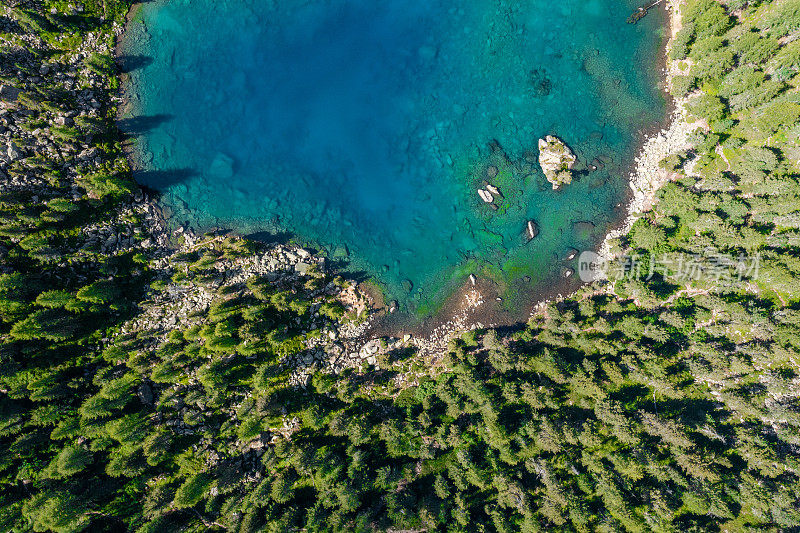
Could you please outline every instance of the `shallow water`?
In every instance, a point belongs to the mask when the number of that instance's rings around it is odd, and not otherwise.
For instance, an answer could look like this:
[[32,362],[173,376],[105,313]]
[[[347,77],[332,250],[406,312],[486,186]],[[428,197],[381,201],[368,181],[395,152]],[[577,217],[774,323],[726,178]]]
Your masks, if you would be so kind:
[[[432,313],[471,273],[495,281],[508,306],[525,311],[533,295],[574,288],[578,280],[562,281],[569,249],[591,249],[624,214],[628,170],[640,140],[638,132],[664,118],[665,105],[659,91],[656,65],[663,36],[663,16],[656,12],[634,27],[624,21],[640,0],[531,0],[527,1],[383,0],[156,0],[143,4],[123,41],[123,63],[131,72],[125,88],[131,105],[121,125],[137,138],[138,181],[161,192],[173,222],[201,229],[225,227],[244,234],[289,233],[298,242],[315,247],[348,271],[366,273],[381,286],[386,296],[420,317]],[[605,164],[555,192],[537,167],[537,139],[547,134],[556,134],[572,147],[584,167],[596,158]],[[490,181],[502,191],[495,211],[480,199],[476,190],[496,170]],[[541,233],[528,244],[524,235],[527,220],[535,220]]]

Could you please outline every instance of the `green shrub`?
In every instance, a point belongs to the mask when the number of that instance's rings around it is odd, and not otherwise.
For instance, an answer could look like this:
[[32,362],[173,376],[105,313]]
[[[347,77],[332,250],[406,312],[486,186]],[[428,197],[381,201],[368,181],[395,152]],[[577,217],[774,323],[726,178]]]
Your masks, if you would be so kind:
[[702,93],[692,98],[687,105],[687,111],[695,117],[712,122],[724,119],[726,115],[726,106],[722,103],[718,97],[706,93]]
[[683,97],[696,87],[696,79],[694,76],[686,75],[674,75],[671,81],[672,95],[676,97]]
[[729,98],[735,95],[754,90],[766,80],[765,74],[761,71],[750,65],[743,65],[729,72],[722,80],[718,87],[718,95],[723,98]]
[[691,23],[687,23],[679,30],[671,44],[671,47],[669,53],[669,59],[679,61],[687,58],[690,43],[694,40],[696,31],[695,25]]
[[780,46],[778,40],[773,37],[762,37],[758,32],[747,32],[738,39],[731,42],[731,47],[737,55],[740,64],[752,64],[759,65],[774,55]]
[[173,504],[176,508],[181,509],[192,507],[198,503],[205,497],[213,480],[206,473],[198,473],[188,478],[177,490],[174,497]]
[[114,303],[121,297],[120,285],[113,280],[99,280],[78,290],[77,294],[77,298],[86,302],[100,304],[110,304]]
[[689,0],[684,7],[683,12],[686,23],[690,23],[695,25],[698,39],[702,39],[711,36],[720,36],[733,26],[733,21],[719,2],[712,0]]
[[786,69],[795,72],[800,70],[800,39],[791,42],[784,46],[780,50],[768,63],[769,68],[775,71]]
[[43,307],[52,308],[64,308],[75,299],[73,295],[68,292],[59,290],[50,290],[52,291],[47,291],[39,295],[36,299],[36,304]]
[[111,56],[104,54],[93,52],[86,61],[86,64],[88,68],[97,74],[103,76],[108,76],[114,74],[116,70],[115,62]]

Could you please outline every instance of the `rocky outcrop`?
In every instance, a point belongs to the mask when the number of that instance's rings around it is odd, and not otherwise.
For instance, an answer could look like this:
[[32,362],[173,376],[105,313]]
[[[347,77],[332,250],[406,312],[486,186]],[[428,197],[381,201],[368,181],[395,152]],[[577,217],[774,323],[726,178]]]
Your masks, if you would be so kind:
[[540,139],[538,144],[539,150],[539,162],[543,172],[548,181],[553,185],[553,189],[558,189],[563,185],[571,183],[572,177],[572,170],[577,161],[577,157],[563,141],[554,136],[547,136],[543,139]]

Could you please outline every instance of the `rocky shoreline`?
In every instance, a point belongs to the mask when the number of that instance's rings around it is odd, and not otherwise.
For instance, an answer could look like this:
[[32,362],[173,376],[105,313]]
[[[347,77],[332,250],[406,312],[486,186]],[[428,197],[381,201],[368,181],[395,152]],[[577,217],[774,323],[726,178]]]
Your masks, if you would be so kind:
[[[689,134],[697,127],[688,121],[685,108],[686,98],[674,100],[674,107],[667,126],[651,136],[646,138],[638,155],[635,160],[635,167],[630,176],[630,185],[632,197],[627,207],[627,215],[622,225],[608,233],[598,251],[601,259],[607,261],[613,259],[612,241],[626,235],[643,213],[651,209],[657,200],[658,191],[673,178],[673,174],[660,166],[660,162],[670,155],[689,148]],[[671,90],[672,78],[679,73],[677,62],[669,60],[668,53],[681,26],[680,7],[684,4],[684,0],[667,0],[665,6],[669,16],[669,39],[664,51],[666,62],[664,70],[667,91]]]

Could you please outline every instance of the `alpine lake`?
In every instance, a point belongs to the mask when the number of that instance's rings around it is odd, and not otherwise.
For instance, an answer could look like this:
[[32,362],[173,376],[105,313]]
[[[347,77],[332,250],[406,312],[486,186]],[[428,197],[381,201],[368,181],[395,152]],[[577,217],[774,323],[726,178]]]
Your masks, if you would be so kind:
[[[575,252],[594,249],[625,216],[629,175],[644,134],[663,121],[668,107],[659,84],[667,17],[657,9],[633,26],[625,21],[641,0],[467,0],[152,0],[139,6],[122,40],[120,58],[127,73],[124,88],[127,104],[119,124],[132,138],[137,181],[160,193],[160,202],[173,227],[186,225],[196,230],[224,229],[257,238],[289,240],[326,256],[329,266],[368,281],[409,320],[423,321],[441,313],[473,276],[508,322],[524,319],[537,300],[579,287],[577,276],[564,277],[575,267]],[[547,135],[559,136],[578,157],[571,183],[554,190],[539,168],[537,141]],[[496,190],[489,204],[477,192],[489,185]],[[537,235],[531,240],[528,222],[535,224]]]

